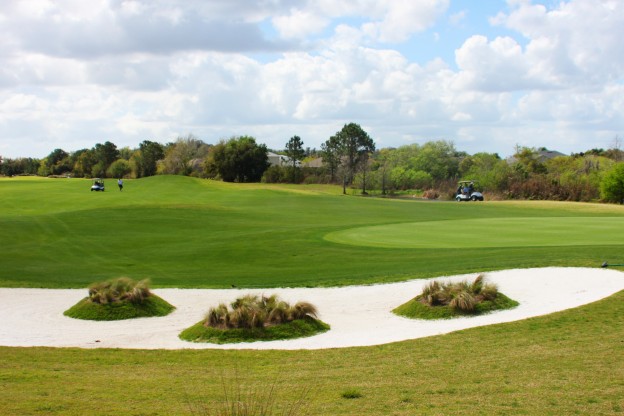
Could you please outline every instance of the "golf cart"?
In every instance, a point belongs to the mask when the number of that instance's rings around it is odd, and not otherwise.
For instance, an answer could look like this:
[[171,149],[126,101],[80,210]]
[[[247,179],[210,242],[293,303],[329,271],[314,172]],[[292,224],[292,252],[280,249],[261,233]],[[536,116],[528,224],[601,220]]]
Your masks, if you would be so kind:
[[104,192],[105,190],[104,182],[102,179],[98,178],[94,178],[93,181],[93,183],[91,187],[91,191],[100,191]]
[[458,184],[458,188],[456,192],[455,198],[457,202],[466,201],[483,201],[484,199],[483,194],[475,189],[474,181],[466,180],[468,181],[460,181]]

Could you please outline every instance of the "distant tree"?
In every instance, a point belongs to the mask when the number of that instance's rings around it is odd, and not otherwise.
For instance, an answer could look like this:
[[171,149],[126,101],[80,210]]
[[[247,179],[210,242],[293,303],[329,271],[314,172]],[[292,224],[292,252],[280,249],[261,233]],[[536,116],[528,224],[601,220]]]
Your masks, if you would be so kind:
[[375,150],[375,146],[374,142],[366,132],[357,124],[353,123],[349,123],[344,125],[342,129],[333,136],[338,145],[341,164],[343,168],[343,193],[346,193],[346,185],[352,183],[356,171],[361,163],[365,163],[368,159],[369,154]]
[[107,171],[109,177],[118,178],[122,178],[129,174],[132,171],[130,163],[126,159],[120,158],[111,164]]
[[100,175],[98,176],[103,176],[110,165],[121,156],[115,144],[107,140],[104,144],[98,143],[93,147],[95,158],[100,167],[99,171]]
[[151,141],[145,140],[139,144],[139,153],[135,158],[137,165],[137,177],[146,177],[155,175],[157,171],[157,162],[165,157],[163,144]]
[[515,170],[525,178],[532,174],[543,174],[547,172],[547,170],[545,166],[539,158],[538,152],[535,148],[521,147],[517,147],[516,152],[514,155],[515,162],[513,166]]
[[410,159],[410,167],[416,171],[423,171],[429,173],[433,179],[438,181],[446,179],[455,179],[459,170],[459,164],[460,156],[452,142],[440,140],[441,141],[431,141],[426,143],[419,148],[415,156]]
[[608,202],[624,203],[624,163],[619,163],[614,165],[614,167],[605,174],[600,185],[602,199]]
[[342,150],[344,156],[348,174],[348,182],[351,183],[355,172],[358,165],[362,160],[366,160],[370,152],[375,151],[375,146],[374,142],[364,130],[357,124],[350,123],[344,126],[337,134]]
[[268,150],[265,144],[257,144],[255,138],[248,136],[242,136],[240,137],[233,137],[226,141],[222,140],[212,149],[211,156],[206,166],[207,172],[217,172],[223,181],[230,182],[259,182],[269,166],[268,157]]
[[37,174],[41,161],[39,159],[31,158],[19,158],[15,159],[3,158],[0,157],[0,175],[10,176],[24,174]]
[[303,148],[303,142],[299,136],[293,136],[286,144],[285,154],[289,157],[292,164],[291,167],[291,182],[296,182],[295,179],[297,172],[298,166],[298,162],[301,162],[305,156],[306,152]]
[[69,160],[69,154],[65,151],[61,149],[55,149],[44,159],[41,161],[40,168],[38,173],[42,176],[53,175],[59,175],[64,174],[72,171],[72,167]]
[[179,137],[176,142],[169,146],[165,154],[163,161],[164,166],[163,173],[169,174],[190,175],[195,169],[195,163],[192,161],[199,161],[201,166],[210,151],[210,146],[191,134],[184,137]]
[[328,170],[330,175],[330,181],[335,182],[338,169],[340,165],[341,157],[341,153],[340,144],[337,136],[333,136],[321,145],[321,156],[324,164]]
[[75,176],[80,177],[88,177],[92,175],[94,165],[97,163],[95,152],[91,149],[84,149],[84,151],[80,151],[74,158],[74,162],[73,171]]

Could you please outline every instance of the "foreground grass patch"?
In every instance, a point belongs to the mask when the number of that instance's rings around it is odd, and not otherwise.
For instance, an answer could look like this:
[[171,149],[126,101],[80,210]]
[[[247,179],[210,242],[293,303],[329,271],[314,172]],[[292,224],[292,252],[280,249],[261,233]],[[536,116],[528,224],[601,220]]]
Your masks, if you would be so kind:
[[268,327],[254,328],[238,328],[222,329],[204,326],[203,321],[196,324],[180,333],[180,338],[187,341],[196,342],[202,342],[220,344],[247,342],[281,340],[299,338],[312,336],[330,330],[329,325],[319,320],[307,316],[306,318]]
[[[271,381],[276,380],[277,402],[294,403],[300,396],[300,386],[311,386],[304,405],[308,415],[357,415],[377,416],[448,415],[620,415],[624,410],[624,367],[622,363],[624,332],[624,291],[603,300],[567,311],[521,321],[476,328],[445,335],[371,347],[301,351],[143,350],[56,348],[18,348],[0,347],[0,390],[5,400],[0,400],[0,415],[34,415],[47,414],[68,416],[92,414],[103,415],[189,415],[189,404],[220,404],[223,399],[223,384],[240,382],[244,391],[263,391]],[[360,393],[360,399],[344,399],[342,393]],[[467,358],[467,348],[476,353]]]

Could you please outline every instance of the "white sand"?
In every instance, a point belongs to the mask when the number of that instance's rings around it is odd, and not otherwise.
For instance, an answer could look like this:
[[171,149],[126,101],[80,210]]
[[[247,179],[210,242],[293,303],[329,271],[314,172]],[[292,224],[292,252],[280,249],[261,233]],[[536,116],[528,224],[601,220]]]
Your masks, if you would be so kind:
[[[156,289],[155,293],[178,308],[169,316],[109,322],[84,321],[65,317],[63,312],[87,295],[86,290],[22,289],[0,288],[0,346],[39,346],[95,348],[172,349],[317,349],[375,345],[447,333],[467,328],[519,320],[579,306],[604,298],[624,289],[624,274],[615,270],[580,268],[541,268],[512,270],[486,273],[487,280],[498,285],[500,291],[521,303],[517,308],[476,317],[431,321],[405,319],[392,314],[391,310],[419,294],[428,280],[415,280],[402,283],[336,288],[256,289],[252,290]],[[268,294],[278,293],[284,300],[292,303],[302,300],[308,301],[317,306],[322,320],[331,325],[331,330],[316,336],[294,340],[221,345],[184,342],[177,337],[181,331],[202,319],[209,308],[221,302],[229,303],[245,293]],[[437,279],[472,280],[476,274]]]

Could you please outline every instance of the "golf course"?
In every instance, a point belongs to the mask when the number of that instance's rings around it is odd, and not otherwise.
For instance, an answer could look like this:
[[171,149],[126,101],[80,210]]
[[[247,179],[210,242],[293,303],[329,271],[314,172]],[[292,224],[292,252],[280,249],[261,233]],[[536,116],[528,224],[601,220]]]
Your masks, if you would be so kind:
[[[599,267],[605,260],[614,265],[624,261],[624,207],[617,205],[538,201],[495,201],[469,202],[410,200],[342,195],[342,187],[326,185],[235,184],[180,176],[158,176],[125,181],[122,192],[108,179],[105,192],[90,192],[91,180],[24,177],[0,179],[0,240],[0,288],[81,289],[95,282],[123,276],[138,280],[149,279],[154,289],[308,288],[364,285],[504,270],[550,267]],[[222,400],[225,391],[261,402],[274,401],[277,408],[304,401],[300,414],[325,415],[498,414],[624,414],[624,325],[624,291],[597,302],[544,316],[377,346],[290,351],[266,350],[130,350],[0,346],[0,414],[133,415],[221,414],[196,410],[204,405]]]

